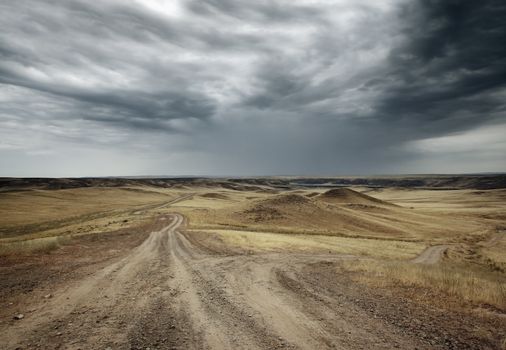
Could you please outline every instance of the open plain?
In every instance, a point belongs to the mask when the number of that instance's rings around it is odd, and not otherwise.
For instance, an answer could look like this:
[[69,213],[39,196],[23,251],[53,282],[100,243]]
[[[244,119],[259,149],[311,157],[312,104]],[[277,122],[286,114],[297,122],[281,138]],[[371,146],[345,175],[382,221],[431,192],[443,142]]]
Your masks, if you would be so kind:
[[314,179],[288,178],[220,179],[0,179],[0,349],[427,349],[506,349],[506,189],[504,175],[484,177],[400,177],[369,179]]

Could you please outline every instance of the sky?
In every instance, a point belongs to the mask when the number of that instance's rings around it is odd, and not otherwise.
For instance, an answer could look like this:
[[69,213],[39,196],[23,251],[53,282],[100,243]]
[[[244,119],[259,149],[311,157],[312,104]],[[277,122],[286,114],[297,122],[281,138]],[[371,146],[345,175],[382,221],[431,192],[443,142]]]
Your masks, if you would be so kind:
[[506,2],[502,0],[353,0],[128,0],[0,0],[0,176],[47,177],[174,175],[254,176],[259,175],[353,175],[424,173],[506,172]]

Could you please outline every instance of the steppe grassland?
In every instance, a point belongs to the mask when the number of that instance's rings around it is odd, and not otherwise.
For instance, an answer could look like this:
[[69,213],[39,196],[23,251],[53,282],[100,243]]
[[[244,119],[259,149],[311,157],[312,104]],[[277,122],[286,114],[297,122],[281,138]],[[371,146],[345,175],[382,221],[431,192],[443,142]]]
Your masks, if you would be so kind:
[[[248,215],[255,203],[262,209],[263,204],[262,200],[279,197],[284,194],[229,191],[211,191],[226,196],[219,199],[203,198],[198,195],[189,200],[176,204],[173,209],[187,216],[191,227],[197,229],[225,229],[255,231],[275,233],[291,233],[327,235],[409,241],[421,241],[433,244],[459,241],[470,236],[476,236],[478,240],[485,238],[493,227],[481,217],[471,210],[463,213],[458,210],[451,209],[452,204],[448,202],[434,203],[436,206],[441,205],[440,210],[429,210],[423,207],[414,209],[410,206],[392,207],[378,207],[374,205],[365,208],[325,203],[318,199],[318,192],[309,189],[284,192],[282,193],[295,193],[299,196],[311,198],[312,202],[302,207],[279,205],[274,208],[274,214],[279,210],[286,214],[284,218],[268,217],[253,221],[248,219]],[[440,191],[409,191],[411,198],[430,201],[430,195],[434,193],[439,196]],[[406,202],[398,202],[402,205]]]
[[481,254],[490,259],[505,267],[506,270],[506,232],[502,231],[503,238],[492,246],[488,246],[484,247],[479,250]]
[[[147,222],[154,216],[160,213],[173,211],[172,207],[158,208],[164,204],[184,195],[193,194],[204,194],[209,192],[209,188],[165,188],[141,186],[137,187],[98,187],[52,190],[41,190],[37,189],[18,191],[12,191],[0,193],[0,255],[46,252],[56,248],[75,236],[109,232],[124,228],[137,226]],[[218,208],[222,201],[194,196],[197,204],[212,208]],[[234,202],[246,200],[248,195],[235,191],[224,191],[235,193]]]
[[135,211],[145,209],[167,202],[177,197],[178,193],[174,191],[154,188],[141,188],[84,188],[57,190],[35,190],[6,192],[0,194],[0,254],[32,253],[49,251],[68,241],[69,237],[88,234],[98,234],[144,223],[150,219],[149,215],[139,215]]
[[20,191],[1,193],[0,198],[0,213],[2,213],[0,224],[2,228],[31,224],[38,224],[43,222],[52,221],[92,214],[99,212],[114,211],[167,201],[174,197],[169,191],[165,193],[143,188],[76,188],[76,189]]
[[[408,261],[429,245],[449,242],[456,246],[463,245],[500,264],[506,263],[506,239],[503,239],[506,207],[506,192],[502,190],[483,191],[469,190],[447,191],[400,189],[371,190],[364,188],[356,189],[376,198],[402,206],[372,213],[360,208],[328,205],[331,214],[341,220],[340,213],[346,213],[352,221],[371,220],[384,224],[388,218],[390,224],[414,229],[402,241],[396,236],[383,235],[371,237],[367,235],[368,226],[364,226],[362,232],[340,231],[333,220],[312,221],[311,226],[304,228],[298,226],[306,217],[305,209],[293,213],[301,220],[292,223],[288,220],[281,225],[275,222],[253,222],[235,214],[248,209],[252,205],[287,193],[310,198],[314,202],[324,190],[311,189],[284,191],[280,194],[270,191],[238,191],[211,187],[167,189],[152,187],[132,188],[84,188],[60,190],[37,190],[1,193],[0,198],[0,254],[31,253],[54,249],[74,235],[95,234],[137,225],[160,213],[179,212],[189,218],[188,233],[198,240],[216,241],[238,251],[266,252],[287,251],[354,255],[369,258],[343,264],[343,268],[356,272],[362,282],[383,285],[395,283],[435,290],[477,303],[486,303],[504,309],[504,275],[500,272],[491,272],[484,266],[462,261],[450,259],[434,266],[416,266]],[[192,198],[167,207],[159,206],[184,194],[193,194]],[[495,235],[499,235],[492,245],[484,244]],[[292,207],[286,205],[285,212],[292,212]]]
[[[502,189],[496,190],[423,190],[401,189],[381,189],[369,193],[383,200],[391,201],[406,207],[412,207],[428,212],[440,213],[444,217],[458,216],[463,219],[458,227],[466,227],[472,222],[481,226],[466,235],[459,235],[455,242],[462,242],[473,245],[477,252],[501,264],[506,264],[506,190]],[[493,244],[488,244],[493,240]]]
[[415,288],[417,294],[424,295],[424,290],[431,290],[461,301],[470,302],[475,305],[489,305],[502,310],[506,310],[506,277],[503,273],[490,271],[484,268],[471,268],[467,265],[453,263],[430,265],[421,265],[403,261],[380,261],[360,260],[351,262],[343,261],[341,268],[347,271],[358,272],[355,279],[360,282],[382,287],[402,286]]
[[[367,213],[367,219],[376,218],[381,223],[386,216],[393,216],[393,222],[414,222],[407,227],[414,227],[421,221],[427,221],[427,227],[410,231],[409,237],[383,236],[368,237],[366,225],[363,232],[351,232],[341,229],[332,221],[311,222],[311,226],[303,228],[291,223],[247,222],[233,213],[246,209],[249,204],[280,196],[272,191],[238,191],[220,188],[205,187],[170,189],[151,187],[133,188],[84,188],[60,190],[38,190],[2,193],[0,197],[1,228],[3,237],[1,243],[15,243],[23,240],[32,242],[12,245],[29,250],[53,246],[59,242],[51,237],[96,233],[133,225],[161,212],[179,212],[188,216],[190,229],[220,236],[231,245],[243,245],[249,249],[273,250],[277,246],[297,250],[329,250],[333,252],[388,258],[410,259],[429,244],[450,241],[457,242],[463,237],[473,236],[477,240],[486,239],[498,224],[505,221],[497,214],[506,209],[505,191],[475,191],[471,190],[441,191],[394,189],[372,190],[365,188],[356,189],[367,194],[402,206],[402,208],[390,208],[386,214]],[[503,263],[505,259],[502,249],[505,243],[501,239],[496,245],[479,247],[481,254]],[[313,198],[326,190],[323,189],[302,189],[284,192]],[[352,220],[361,221],[361,211],[329,206],[335,213],[344,212],[349,213]],[[192,198],[164,208],[156,208],[156,205],[164,203],[185,194],[193,194]],[[447,235],[435,238],[429,231],[433,228],[443,229],[453,224]],[[14,236],[7,234],[11,230],[20,230],[23,234]],[[305,212],[296,213],[304,221]],[[451,235],[455,230],[466,234]],[[143,206],[145,211],[137,213]]]
[[381,189],[365,190],[367,194],[386,201],[393,202],[405,207],[410,207],[432,211],[450,211],[463,212],[470,211],[474,213],[493,211],[496,209],[504,209],[506,206],[506,190],[502,189],[492,190],[476,190],[472,189],[446,190],[412,189],[407,188],[383,188]]
[[[189,233],[194,236],[200,236],[199,239],[205,239],[205,236],[211,236],[232,249],[243,250],[257,252],[308,252],[336,254],[347,254],[372,257],[382,259],[408,259],[413,258],[421,252],[426,246],[424,243],[414,242],[392,241],[356,238],[349,238],[333,236],[310,235],[298,234],[285,234],[264,232],[209,229],[203,232],[195,230],[189,230]],[[213,242],[207,241],[208,244]]]
[[[493,245],[483,244],[496,235],[506,235],[502,228],[505,224],[506,201],[502,190],[483,191],[467,190],[427,190],[395,189],[373,190],[363,189],[368,194],[380,199],[395,203],[418,214],[426,216],[433,226],[448,227],[448,234],[438,237],[419,230],[414,232],[417,241],[406,242],[389,239],[370,239],[300,234],[297,228],[279,233],[279,227],[263,227],[247,225],[227,220],[227,214],[239,210],[245,194],[228,193],[229,200],[212,201],[190,200],[184,203],[184,207],[179,207],[190,219],[191,234],[211,245],[215,240],[235,248],[253,251],[309,251],[359,255],[372,258],[349,261],[342,264],[342,269],[356,273],[360,282],[382,286],[393,286],[398,285],[426,289],[475,304],[487,304],[504,310],[506,306],[506,281],[503,271],[493,271],[485,264],[481,264],[475,257],[469,260],[445,258],[443,262],[429,266],[412,264],[409,260],[422,251],[426,245],[441,243],[453,243],[451,249],[462,247],[472,250],[500,264],[506,261],[506,237],[498,236]],[[407,211],[402,209],[392,212],[402,216]],[[309,190],[296,192],[306,194],[314,192]],[[255,194],[255,199],[268,197]]]

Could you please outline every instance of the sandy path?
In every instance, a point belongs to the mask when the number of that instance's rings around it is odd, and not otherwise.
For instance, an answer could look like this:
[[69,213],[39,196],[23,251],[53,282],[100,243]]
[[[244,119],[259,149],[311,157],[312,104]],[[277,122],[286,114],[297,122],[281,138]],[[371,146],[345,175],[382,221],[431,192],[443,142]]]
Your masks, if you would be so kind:
[[413,263],[430,265],[431,264],[435,264],[440,261],[443,255],[450,246],[451,245],[436,245],[426,248],[422,253],[412,260]]
[[253,255],[214,255],[196,247],[177,229],[185,222],[182,216],[176,214],[158,219],[167,221],[165,228],[151,233],[147,240],[121,260],[97,271],[84,280],[72,282],[53,292],[55,297],[47,300],[30,300],[25,307],[36,310],[19,321],[12,321],[1,329],[0,349],[30,348],[51,349],[174,349],[267,349],[280,348],[303,349],[369,349],[373,343],[375,349],[419,349],[430,348],[426,343],[400,332],[393,326],[365,311],[335,291],[327,292],[322,288],[303,282],[303,268],[309,264],[347,259],[347,256],[276,253]]
[[[418,264],[423,264],[432,265],[438,263],[442,258],[444,254],[452,245],[444,244],[442,245],[436,245],[427,248],[419,255],[410,261]],[[502,230],[493,234],[490,239],[481,243],[482,246],[487,247],[491,247],[499,243],[506,235],[506,231]]]

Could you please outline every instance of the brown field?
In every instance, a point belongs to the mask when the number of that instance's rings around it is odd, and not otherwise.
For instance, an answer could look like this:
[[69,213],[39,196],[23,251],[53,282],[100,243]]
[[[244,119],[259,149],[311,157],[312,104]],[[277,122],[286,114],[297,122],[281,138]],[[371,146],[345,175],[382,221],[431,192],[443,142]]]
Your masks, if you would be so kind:
[[[283,348],[306,349],[506,349],[506,189],[484,187],[475,179],[424,179],[424,187],[367,186],[337,187],[299,186],[281,178],[254,179],[170,180],[66,180],[8,181],[0,193],[0,275],[2,308],[0,314],[0,349],[174,349],[260,349]],[[459,184],[456,188],[437,187],[442,184]],[[394,178],[387,183],[398,184],[402,179]]]

